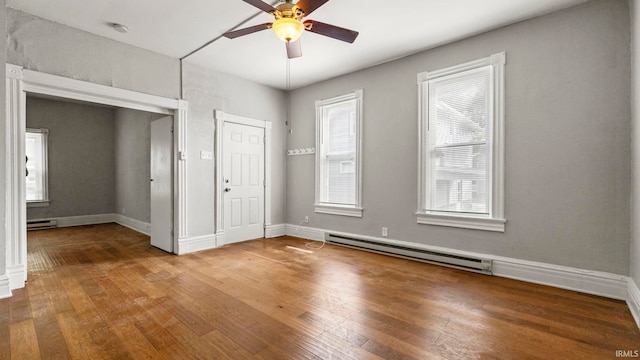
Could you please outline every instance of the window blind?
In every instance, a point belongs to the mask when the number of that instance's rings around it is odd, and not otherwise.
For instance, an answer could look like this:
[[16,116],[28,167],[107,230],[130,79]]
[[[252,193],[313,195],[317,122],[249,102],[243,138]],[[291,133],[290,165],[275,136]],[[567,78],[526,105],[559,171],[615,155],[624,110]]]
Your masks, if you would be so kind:
[[491,67],[487,66],[442,79],[433,80],[429,84],[429,134],[428,153],[430,165],[430,177],[431,185],[427,203],[430,211],[488,214],[490,206],[490,152],[491,126],[492,78]]
[[355,109],[356,101],[354,100],[327,106],[323,110],[323,139],[321,156],[323,163],[323,175],[322,179],[324,188],[322,202],[334,204],[354,205],[356,201],[356,174],[354,170],[356,166],[356,154],[357,142]]

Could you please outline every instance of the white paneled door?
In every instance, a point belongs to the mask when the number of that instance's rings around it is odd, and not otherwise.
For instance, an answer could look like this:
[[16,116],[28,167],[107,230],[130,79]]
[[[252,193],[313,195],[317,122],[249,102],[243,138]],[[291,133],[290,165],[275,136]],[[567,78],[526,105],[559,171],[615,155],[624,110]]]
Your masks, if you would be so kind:
[[172,179],[172,143],[172,130],[173,116],[168,116],[151,122],[150,140],[151,144],[150,175],[151,175],[150,190],[151,245],[168,252],[173,252],[173,243],[172,228],[173,224]]
[[264,129],[256,127],[225,122],[223,132],[223,185],[224,197],[223,216],[225,243],[231,243],[264,237]]

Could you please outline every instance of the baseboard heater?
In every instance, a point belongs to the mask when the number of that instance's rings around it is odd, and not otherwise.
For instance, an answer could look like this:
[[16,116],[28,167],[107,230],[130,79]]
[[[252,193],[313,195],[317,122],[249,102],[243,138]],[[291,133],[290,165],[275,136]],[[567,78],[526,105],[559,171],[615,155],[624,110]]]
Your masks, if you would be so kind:
[[30,220],[28,221],[27,222],[27,230],[36,230],[47,229],[56,228],[57,226],[57,221],[55,220]]
[[350,236],[346,236],[337,234],[325,233],[325,240],[330,243],[367,251],[388,255],[440,265],[490,275],[492,274],[492,261],[488,259],[477,258],[427,250],[380,242]]

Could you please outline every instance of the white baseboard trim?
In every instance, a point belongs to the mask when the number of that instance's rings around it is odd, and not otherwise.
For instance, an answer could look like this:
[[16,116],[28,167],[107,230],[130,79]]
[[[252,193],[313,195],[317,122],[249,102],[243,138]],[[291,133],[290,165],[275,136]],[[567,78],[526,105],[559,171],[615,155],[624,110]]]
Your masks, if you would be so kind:
[[313,228],[308,227],[289,224],[285,224],[285,229],[286,235],[291,236],[298,237],[306,239],[320,241],[324,239],[324,235],[328,230]]
[[6,275],[9,279],[9,282],[11,290],[22,288],[25,286],[27,279],[27,270],[25,265],[17,265],[13,266],[8,266],[6,270]]
[[6,275],[0,275],[0,299],[8,298],[12,296],[12,294],[10,284],[10,280],[8,276]]
[[519,280],[596,295],[621,300],[627,300],[628,277],[622,275],[596,271],[587,270],[545,263],[533,262],[524,260],[500,257],[495,256],[493,259],[493,274],[497,276]]
[[150,236],[150,230],[151,224],[149,223],[138,220],[119,214],[113,214],[114,218],[114,222],[118,224],[129,228],[140,233]]
[[286,225],[284,224],[277,224],[275,225],[266,225],[265,228],[265,238],[271,238],[278,237],[286,235]]
[[384,238],[347,233],[309,227],[285,224],[286,235],[313,240],[322,240],[327,232],[344,236],[350,236],[367,240],[409,247],[431,251],[443,252],[455,255],[477,257],[491,259],[493,263],[493,275],[566,289],[621,300],[626,300],[628,291],[628,278],[623,275],[574,268],[545,263],[529,261],[486,254],[452,249]]
[[181,255],[204,250],[212,249],[217,247],[217,238],[215,234],[207,234],[209,235],[204,235],[185,238],[178,240],[178,250],[177,254]]
[[[57,227],[68,227],[100,224],[109,223],[116,223],[146,235],[150,235],[151,224],[118,214],[110,213],[112,214],[104,214],[88,215],[52,218],[49,219],[57,221]],[[45,220],[43,219],[28,219],[31,220]]]
[[628,278],[628,296],[626,300],[628,306],[635,321],[640,329],[640,290],[635,282],[633,278]]
[[57,227],[67,227],[89,225],[108,223],[114,222],[114,214],[98,214],[94,215],[88,215],[76,216],[64,217],[52,218],[57,221]]

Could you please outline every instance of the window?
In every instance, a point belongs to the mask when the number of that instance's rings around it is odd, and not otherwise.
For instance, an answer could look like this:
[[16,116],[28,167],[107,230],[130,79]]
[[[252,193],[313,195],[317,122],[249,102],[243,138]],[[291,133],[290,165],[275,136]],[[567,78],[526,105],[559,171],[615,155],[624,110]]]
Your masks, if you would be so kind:
[[48,205],[48,171],[47,173],[48,158],[47,147],[48,133],[48,129],[27,129],[25,134],[26,174],[26,199],[29,206],[44,206]]
[[503,164],[504,154],[504,85],[503,77],[505,61],[505,53],[498,53],[486,58],[440,70],[418,74],[420,110],[419,196],[418,223],[504,232],[503,210],[504,198]]
[[350,94],[316,102],[316,191],[315,212],[358,217],[362,217],[361,196],[361,151],[362,101],[363,93],[361,89]]

